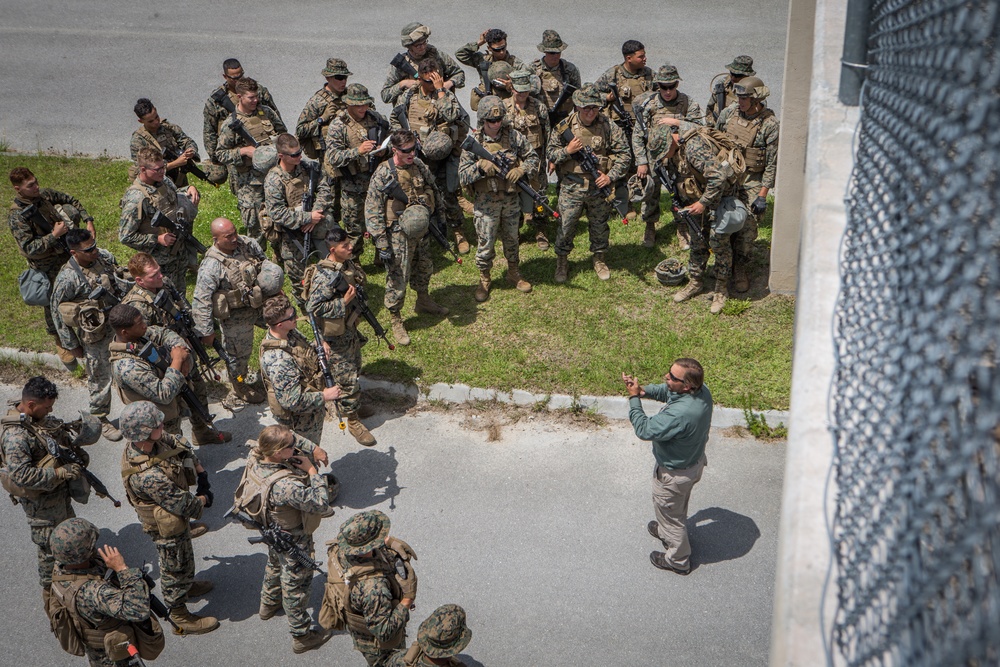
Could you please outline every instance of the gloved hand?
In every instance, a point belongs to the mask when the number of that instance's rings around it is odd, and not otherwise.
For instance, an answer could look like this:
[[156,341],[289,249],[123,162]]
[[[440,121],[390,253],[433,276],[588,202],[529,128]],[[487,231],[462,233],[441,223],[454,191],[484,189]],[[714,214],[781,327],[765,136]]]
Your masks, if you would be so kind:
[[754,215],[759,216],[763,214],[766,210],[767,206],[767,202],[766,197],[758,196],[751,205],[751,210]]
[[206,471],[197,473],[197,485],[195,495],[200,495],[206,498],[205,508],[210,508],[214,500],[214,495],[211,491],[211,486],[208,479],[208,475]]
[[391,262],[393,258],[393,254],[390,248],[384,249],[378,249],[378,257],[385,263]]
[[487,176],[493,176],[497,175],[498,171],[498,167],[492,162],[488,160],[484,159],[478,159],[478,165],[481,171]]
[[390,536],[386,538],[386,544],[388,548],[400,556],[405,561],[412,559],[416,560],[417,556],[414,550],[404,541],[395,537]]
[[404,561],[404,565],[406,572],[405,579],[397,573],[395,576],[397,582],[400,586],[403,598],[408,598],[415,601],[417,593],[417,577],[412,567],[409,562]]
[[509,185],[513,185],[525,175],[525,171],[522,167],[518,166],[513,168],[509,170],[506,176],[506,180]]
[[204,506],[206,509],[211,507],[214,502],[214,494],[210,491],[207,490],[202,493],[197,495],[202,495],[205,497],[206,501]]
[[83,474],[83,469],[77,464],[69,464],[56,468],[55,469],[55,473],[58,479],[65,481],[79,479]]

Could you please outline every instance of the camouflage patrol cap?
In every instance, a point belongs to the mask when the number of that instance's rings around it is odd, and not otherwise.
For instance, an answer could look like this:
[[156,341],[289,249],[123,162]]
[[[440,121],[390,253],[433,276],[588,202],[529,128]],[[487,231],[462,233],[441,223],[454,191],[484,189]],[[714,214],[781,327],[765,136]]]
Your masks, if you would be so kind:
[[425,157],[429,160],[437,161],[447,158],[450,154],[454,146],[454,142],[449,134],[434,129],[421,143],[421,149]]
[[549,29],[542,32],[542,43],[537,45],[538,50],[544,53],[561,52],[567,48],[569,45],[562,41],[558,32],[554,30]]
[[407,47],[415,43],[427,39],[431,34],[430,28],[418,22],[413,22],[405,26],[401,31],[401,42],[402,46]]
[[488,76],[490,80],[501,80],[510,78],[513,68],[509,62],[505,61],[498,61],[491,64],[488,69]]
[[748,76],[733,85],[734,92],[739,96],[748,96],[755,99],[760,100],[764,99],[769,96],[769,90],[762,80],[754,76]]
[[327,60],[326,66],[321,73],[323,77],[340,76],[351,76],[352,74],[348,69],[346,62],[344,60],[336,58],[331,58]]
[[747,55],[741,55],[734,58],[734,59],[726,68],[730,73],[742,76],[752,76],[756,74],[753,68],[753,58]]
[[659,162],[669,150],[673,141],[672,136],[673,130],[672,126],[657,124],[650,129],[647,145],[650,155],[654,163]]
[[574,105],[581,108],[586,107],[603,107],[605,99],[596,86],[592,83],[586,83],[573,93],[572,97]]
[[434,659],[454,657],[467,647],[471,640],[473,634],[466,624],[466,612],[461,606],[454,604],[445,604],[436,609],[431,615],[420,624],[416,640],[426,656]]
[[477,110],[477,117],[480,123],[490,120],[500,120],[504,118],[506,111],[505,107],[501,99],[495,95],[489,95],[482,98],[479,103]]
[[357,556],[366,554],[384,545],[390,529],[390,520],[388,516],[377,510],[367,510],[354,515],[342,524],[337,539],[341,553],[347,556]]
[[54,529],[50,536],[49,543],[53,556],[58,563],[64,565],[74,565],[84,563],[92,557],[99,535],[99,531],[95,525],[86,519],[75,517],[63,521]]
[[510,77],[514,91],[517,92],[530,92],[532,87],[531,82],[532,73],[526,70],[519,69],[511,72]]
[[346,87],[343,99],[346,104],[354,106],[367,105],[371,105],[374,101],[370,95],[368,90],[364,85],[357,83],[352,83]]
[[677,82],[682,80],[677,70],[676,66],[667,64],[660,67],[654,76],[653,81],[654,84],[667,83],[667,84]]
[[425,236],[429,228],[430,216],[430,212],[428,208],[419,204],[415,204],[407,207],[400,216],[400,226],[407,238],[414,240],[419,240]]
[[130,442],[138,442],[147,440],[150,436],[164,421],[164,413],[153,403],[149,401],[137,401],[126,406],[120,414],[120,430],[123,436]]

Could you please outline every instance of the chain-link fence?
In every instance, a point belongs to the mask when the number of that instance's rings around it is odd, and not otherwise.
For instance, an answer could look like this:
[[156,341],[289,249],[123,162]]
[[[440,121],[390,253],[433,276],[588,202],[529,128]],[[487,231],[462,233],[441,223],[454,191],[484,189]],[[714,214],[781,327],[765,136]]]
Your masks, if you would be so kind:
[[838,601],[832,639],[838,665],[1000,665],[1000,380],[996,371],[1000,336],[1000,68],[1000,4],[995,0],[890,0],[873,3],[856,159],[848,200],[848,225],[842,248],[842,288],[836,311],[837,364],[831,403],[836,451],[835,469],[838,491],[833,525]]

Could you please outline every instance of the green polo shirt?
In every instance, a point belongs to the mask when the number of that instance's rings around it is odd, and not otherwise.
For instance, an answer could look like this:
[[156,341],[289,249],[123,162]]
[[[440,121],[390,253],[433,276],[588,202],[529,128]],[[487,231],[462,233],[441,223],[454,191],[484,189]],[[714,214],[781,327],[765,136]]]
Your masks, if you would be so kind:
[[698,391],[687,394],[671,392],[665,384],[643,386],[646,397],[666,404],[655,416],[647,417],[637,396],[629,399],[629,417],[638,438],[652,442],[653,454],[658,465],[673,470],[682,470],[695,465],[704,453],[710,431],[713,407],[712,397],[707,386],[703,385]]

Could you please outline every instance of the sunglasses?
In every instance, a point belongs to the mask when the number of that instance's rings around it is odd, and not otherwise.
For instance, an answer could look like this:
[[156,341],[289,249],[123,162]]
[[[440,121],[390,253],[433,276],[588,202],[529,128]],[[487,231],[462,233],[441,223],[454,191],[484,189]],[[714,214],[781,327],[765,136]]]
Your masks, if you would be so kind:
[[87,248],[82,248],[75,251],[78,252],[83,253],[87,253],[94,252],[97,248],[98,246],[96,242],[93,245]]
[[293,306],[291,315],[275,323],[275,325],[281,324],[287,322],[295,320],[297,318],[297,314]]
[[414,144],[414,145],[408,148],[394,147],[394,149],[402,153],[408,154],[414,152],[416,149],[416,144]]
[[333,79],[339,81],[344,81],[348,79],[348,76],[344,75],[336,75],[332,76]]
[[673,381],[681,383],[685,382],[684,380],[673,375],[672,372],[668,371],[668,378]]
[[673,90],[677,88],[678,87],[678,83],[674,83],[670,84],[659,84],[660,91],[661,90]]
[[283,153],[286,157],[295,158],[301,157],[303,151],[301,149],[293,153]]
[[490,46],[488,47],[490,51],[495,52],[501,52],[506,51],[506,44],[503,44],[505,45],[494,47],[495,46]]

